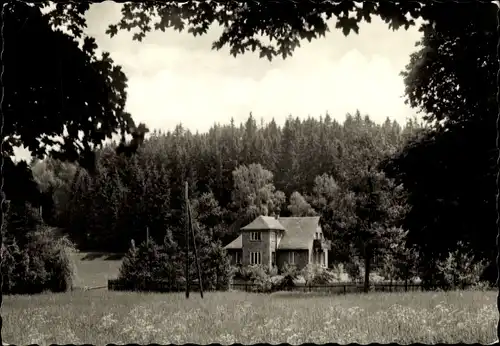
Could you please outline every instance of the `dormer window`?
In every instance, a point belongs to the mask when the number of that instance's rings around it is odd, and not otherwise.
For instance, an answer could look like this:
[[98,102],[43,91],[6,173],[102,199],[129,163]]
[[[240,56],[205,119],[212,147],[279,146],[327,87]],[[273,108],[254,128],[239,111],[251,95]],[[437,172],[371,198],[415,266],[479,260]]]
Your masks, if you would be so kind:
[[315,239],[322,239],[322,233],[320,232],[316,232],[315,235]]
[[251,232],[250,235],[250,240],[253,241],[261,241],[261,232]]

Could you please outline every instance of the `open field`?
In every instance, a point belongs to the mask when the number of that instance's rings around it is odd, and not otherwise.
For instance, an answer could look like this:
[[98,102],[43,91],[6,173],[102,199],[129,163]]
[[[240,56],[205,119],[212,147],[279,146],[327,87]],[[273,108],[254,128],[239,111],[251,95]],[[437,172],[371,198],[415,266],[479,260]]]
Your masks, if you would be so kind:
[[475,291],[401,294],[379,293],[364,295],[327,296],[299,293],[277,293],[270,295],[263,295],[240,292],[227,292],[207,293],[203,300],[194,291],[188,301],[183,294],[155,294],[114,292],[96,290],[34,296],[9,296],[4,298],[3,313],[4,320],[3,335],[5,341],[16,344],[85,343],[100,345],[111,343],[200,343],[238,343],[249,344],[262,342],[295,344],[307,342],[322,343],[330,342],[339,343],[429,343],[491,343],[495,338],[497,315],[495,304],[497,293]]
[[76,252],[71,254],[71,257],[75,264],[76,268],[76,276],[74,284],[76,288],[90,287],[107,286],[107,279],[112,279],[117,277],[121,263],[120,255],[107,253]]
[[[238,343],[249,344],[261,342],[297,344],[307,342],[324,343],[328,342],[341,343],[415,343],[490,343],[495,339],[496,313],[496,293],[474,291],[431,293],[372,293],[366,296],[355,294],[335,296],[318,293],[282,292],[264,295],[241,292],[207,293],[203,301],[195,291],[187,301],[183,293],[155,294],[120,292],[112,292],[103,289],[91,291],[77,291],[60,294],[46,294],[34,296],[5,296],[2,311],[4,319],[3,336],[5,341],[16,344],[89,343],[98,345],[110,343],[200,343]],[[92,253],[74,253],[73,257],[77,270],[76,287],[105,286],[108,278],[116,278],[121,261],[116,255]]]

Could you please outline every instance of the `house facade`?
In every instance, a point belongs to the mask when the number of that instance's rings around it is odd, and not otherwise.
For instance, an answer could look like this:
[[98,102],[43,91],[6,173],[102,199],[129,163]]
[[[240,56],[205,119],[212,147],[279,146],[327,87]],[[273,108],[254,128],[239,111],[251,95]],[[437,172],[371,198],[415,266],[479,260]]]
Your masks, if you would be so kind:
[[249,265],[258,264],[270,267],[276,266],[281,269],[285,264],[295,265],[300,269],[309,264],[316,264],[326,267],[328,266],[328,251],[331,245],[324,237],[319,221],[320,217],[281,217],[277,218],[266,216],[259,216],[249,224],[240,229],[241,233],[235,240],[225,246],[233,265]]

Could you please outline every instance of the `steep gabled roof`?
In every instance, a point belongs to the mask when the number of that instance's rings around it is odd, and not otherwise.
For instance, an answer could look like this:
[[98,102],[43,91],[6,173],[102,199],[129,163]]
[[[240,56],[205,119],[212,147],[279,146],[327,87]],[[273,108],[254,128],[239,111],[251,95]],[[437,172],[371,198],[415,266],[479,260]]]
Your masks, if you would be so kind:
[[[316,230],[319,225],[320,216],[310,217],[280,217],[278,221],[275,217],[259,216],[249,224],[240,229],[244,231],[272,229],[284,231],[284,235],[279,244],[278,250],[296,250],[309,249],[313,241]],[[227,249],[242,249],[242,235],[240,234],[237,238],[224,247]]]
[[280,223],[284,226],[286,230],[283,237],[280,242],[278,248],[280,250],[308,249],[313,241],[316,230],[319,225],[319,215],[314,217],[283,217],[279,219]]
[[240,234],[237,238],[227,245],[226,244],[225,249],[242,249],[242,235]]
[[268,229],[273,230],[281,230],[286,231],[285,227],[280,223],[280,221],[273,217],[265,216],[260,216],[256,218],[256,219],[246,226],[241,228],[242,231],[259,230],[264,230]]

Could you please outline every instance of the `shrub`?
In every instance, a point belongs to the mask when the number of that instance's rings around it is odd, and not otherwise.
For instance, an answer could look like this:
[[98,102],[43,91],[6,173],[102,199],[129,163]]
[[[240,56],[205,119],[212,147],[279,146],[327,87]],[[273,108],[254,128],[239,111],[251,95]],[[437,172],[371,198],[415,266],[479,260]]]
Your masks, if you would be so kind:
[[69,255],[69,251],[74,249],[73,244],[66,238],[55,239],[50,228],[43,227],[37,231],[26,234],[26,245],[20,248],[15,237],[3,245],[2,250],[2,255],[4,259],[2,265],[2,271],[4,278],[4,292],[8,294],[31,294],[40,293],[47,290],[54,292],[62,292],[72,289],[75,270]]
[[[148,243],[144,242],[137,247],[132,246],[125,256],[121,266],[118,278],[122,284],[135,290],[142,290],[148,282],[162,282],[170,286],[172,289],[184,286],[186,281],[185,274],[185,255],[177,250],[176,244],[166,244],[160,247],[151,238]],[[203,287],[206,290],[227,290],[229,287],[229,282],[233,271],[230,265],[229,259],[226,255],[225,251],[219,243],[210,243],[198,250],[200,269]],[[191,282],[198,280],[197,265],[193,254],[191,252],[189,275]]]
[[20,260],[21,256],[22,256],[19,248],[15,240],[9,244],[5,242],[3,243],[1,248],[2,266],[1,266],[3,278],[3,292],[7,293],[15,290],[16,283],[21,281],[15,277],[19,271],[18,266],[22,263]]
[[261,265],[252,265],[248,266],[242,266],[238,268],[237,273],[234,275],[239,279],[252,282],[259,279],[269,276],[269,270],[265,267]]
[[271,278],[272,284],[273,285],[272,289],[275,291],[282,291],[289,290],[295,287],[294,279],[292,276],[288,275],[284,276],[280,275],[281,276],[276,276]]
[[75,277],[76,268],[71,259],[70,253],[75,250],[74,244],[66,237],[54,239],[51,228],[46,228],[34,233],[30,239],[30,243],[33,248],[32,254],[32,258],[37,258],[37,251],[41,251],[40,261],[44,264],[45,269],[47,273],[47,283],[50,290],[54,292],[63,292],[73,288],[73,281]]
[[341,263],[340,263],[333,266],[330,271],[331,271],[333,277],[333,281],[336,282],[340,282],[349,281],[347,278],[347,274],[344,269],[344,265]]
[[230,264],[230,260],[221,244],[218,242],[216,243],[211,243],[206,249],[208,250],[201,253],[200,263],[204,288],[208,290],[229,290],[229,284],[234,272]]
[[280,283],[280,278],[274,274],[274,270],[262,265],[252,265],[250,266],[243,266],[235,269],[234,278],[242,280],[248,282],[252,284],[252,290],[255,292],[269,292],[273,290],[276,285]]
[[[306,281],[306,285],[312,285],[315,280],[316,277],[317,277],[321,276],[324,271],[321,267],[316,264],[308,264],[299,272],[303,276]],[[322,280],[318,279],[315,281],[320,281]]]
[[349,276],[349,277],[352,281],[356,281],[361,279],[362,276],[360,266],[358,262],[354,260],[347,262],[345,266],[345,270]]
[[325,268],[315,264],[308,264],[301,272],[302,276],[303,275],[307,285],[324,285],[334,281],[334,275]]
[[268,293],[272,291],[274,286],[271,277],[267,276],[266,277],[258,278],[252,283],[256,286],[253,286],[253,291],[255,292],[264,293]]
[[280,271],[283,276],[289,276],[295,279],[300,275],[300,271],[297,269],[296,265],[292,265],[285,262],[285,263],[281,269]]
[[481,281],[474,284],[470,287],[471,290],[476,291],[483,291],[481,292],[487,291],[494,290],[498,289],[496,287],[491,285],[489,282],[485,281]]
[[270,270],[269,268],[269,272],[268,270],[270,276],[277,276],[279,272],[277,267],[275,266],[273,266]]
[[119,272],[118,278],[122,284],[137,290],[145,289],[145,284],[155,281],[162,281],[166,282],[173,287],[179,284],[180,280],[179,274],[180,264],[168,257],[166,252],[150,238],[149,241],[145,241],[136,248],[133,244],[126,254],[122,262]]
[[74,277],[74,267],[70,260],[69,251],[75,248],[73,244],[65,238],[56,237],[52,228],[44,226],[37,210],[26,202],[15,201],[8,204],[5,214],[4,222],[1,231],[5,241],[1,250],[3,257],[1,268],[5,283],[4,292],[8,294],[31,294],[38,293],[48,290],[55,292],[62,292],[71,288]]
[[438,273],[443,284],[452,288],[459,287],[463,285],[469,285],[478,283],[482,272],[486,266],[484,261],[477,261],[472,253],[464,250],[462,244],[459,244],[459,248],[453,252],[449,253],[446,259],[437,261],[437,266]]

